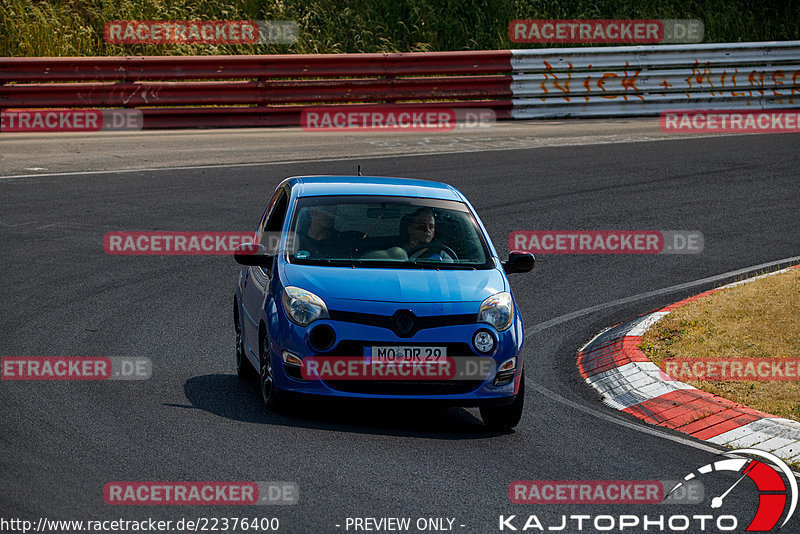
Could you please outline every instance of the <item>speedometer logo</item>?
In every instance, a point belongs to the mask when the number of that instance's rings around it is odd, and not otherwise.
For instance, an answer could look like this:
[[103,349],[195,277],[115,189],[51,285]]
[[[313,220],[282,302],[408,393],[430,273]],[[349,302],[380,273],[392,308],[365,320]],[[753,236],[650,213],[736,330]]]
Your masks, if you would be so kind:
[[[682,487],[686,482],[697,479],[715,472],[735,472],[740,474],[737,480],[722,493],[713,497],[710,503],[712,509],[724,508],[726,497],[746,478],[750,479],[755,485],[758,491],[758,505],[756,513],[746,530],[750,532],[757,531],[769,531],[776,527],[782,518],[779,528],[783,527],[792,517],[797,507],[798,499],[798,485],[794,475],[789,468],[781,459],[770,453],[755,449],[740,449],[722,453],[725,458],[703,466],[685,476],[670,492],[667,496]],[[760,459],[754,459],[745,456],[754,456]]]

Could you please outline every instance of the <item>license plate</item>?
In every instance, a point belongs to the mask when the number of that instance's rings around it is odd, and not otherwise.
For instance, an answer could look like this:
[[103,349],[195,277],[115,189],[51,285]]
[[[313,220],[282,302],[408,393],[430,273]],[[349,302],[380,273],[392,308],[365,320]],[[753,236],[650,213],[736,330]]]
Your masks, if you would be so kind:
[[444,361],[447,355],[447,348],[436,346],[373,346],[371,347],[365,347],[365,358],[374,362],[433,362]]

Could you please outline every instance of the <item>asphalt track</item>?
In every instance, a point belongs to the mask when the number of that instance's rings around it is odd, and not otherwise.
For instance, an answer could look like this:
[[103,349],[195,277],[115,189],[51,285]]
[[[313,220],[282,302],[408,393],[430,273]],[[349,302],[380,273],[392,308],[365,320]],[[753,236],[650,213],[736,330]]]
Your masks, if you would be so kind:
[[[507,253],[507,234],[516,229],[618,229],[701,230],[706,248],[698,255],[539,256],[534,272],[510,278],[528,330],[525,351],[528,385],[525,414],[514,433],[486,433],[475,409],[316,404],[284,415],[262,409],[255,383],[242,382],[235,376],[231,300],[238,266],[226,256],[106,256],[102,236],[113,230],[251,230],[275,185],[287,175],[354,173],[353,161],[305,162],[0,179],[0,230],[3,268],[0,355],[147,356],[154,362],[153,378],[137,382],[1,382],[0,392],[0,517],[67,519],[170,519],[206,517],[279,517],[282,532],[343,532],[346,517],[455,517],[455,532],[498,532],[498,515],[537,516],[544,525],[561,525],[561,514],[697,514],[711,511],[697,506],[599,505],[514,505],[507,498],[508,483],[518,480],[675,480],[716,457],[709,447],[693,446],[604,406],[576,372],[575,351],[602,328],[715,286],[712,282],[607,306],[603,304],[747,267],[796,256],[800,250],[800,136],[770,134],[389,157],[366,160],[365,173],[442,180],[459,188],[472,201],[502,256]],[[300,487],[300,504],[282,507],[110,506],[102,498],[106,481],[169,481],[192,480],[295,481]],[[725,505],[743,517],[753,516],[753,493],[741,488],[729,496]],[[786,532],[800,530],[797,516]]]

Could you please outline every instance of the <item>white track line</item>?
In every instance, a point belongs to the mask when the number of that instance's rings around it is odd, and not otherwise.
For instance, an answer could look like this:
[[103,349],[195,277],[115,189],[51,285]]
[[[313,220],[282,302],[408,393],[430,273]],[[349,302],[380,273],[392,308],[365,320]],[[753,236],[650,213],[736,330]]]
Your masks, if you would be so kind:
[[[531,383],[531,387],[538,392],[557,402],[564,404],[587,414],[612,423],[643,433],[666,439],[684,445],[707,452],[718,454],[725,449],[721,447],[714,447],[701,442],[696,442],[689,439],[678,436],[674,436],[654,428],[643,426],[635,422],[631,422],[596,410],[587,406],[577,403],[559,395],[535,383]],[[800,474],[796,475],[800,478]]]
[[800,255],[765,263],[697,280],[631,296],[609,302],[604,303],[566,314],[538,324],[529,329],[526,329],[526,333],[536,333],[552,327],[592,313],[645,299],[699,286],[758,270],[768,268],[785,263],[800,261]]

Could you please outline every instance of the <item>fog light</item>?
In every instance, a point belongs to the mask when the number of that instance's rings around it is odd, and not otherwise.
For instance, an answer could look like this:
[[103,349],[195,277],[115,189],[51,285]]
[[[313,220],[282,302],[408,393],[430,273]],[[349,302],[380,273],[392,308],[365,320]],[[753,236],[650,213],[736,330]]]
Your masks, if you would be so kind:
[[513,370],[516,368],[516,357],[512,357],[512,358],[506,361],[498,368],[498,372],[504,371]]
[[302,360],[296,355],[288,351],[283,350],[282,355],[283,363],[287,365],[298,366],[302,366]]
[[501,364],[495,377],[493,384],[495,387],[506,385],[513,381],[515,375],[516,365],[516,357],[512,357],[511,359],[507,360]]
[[487,330],[481,329],[476,332],[473,337],[473,345],[476,351],[482,354],[487,354],[492,352],[495,347],[495,337]]

